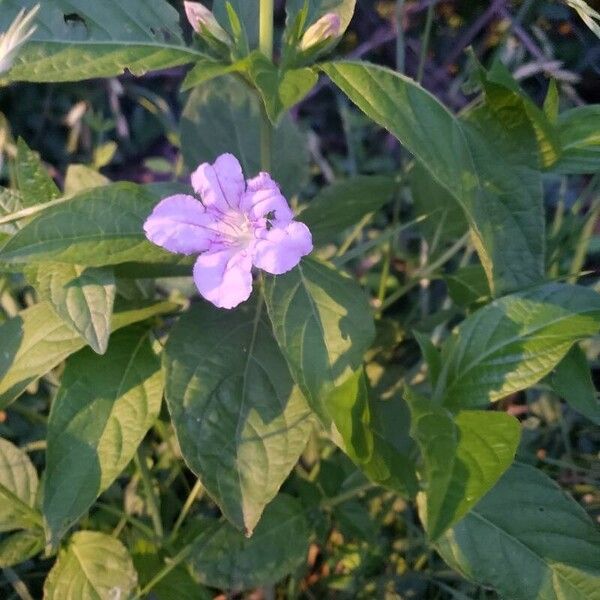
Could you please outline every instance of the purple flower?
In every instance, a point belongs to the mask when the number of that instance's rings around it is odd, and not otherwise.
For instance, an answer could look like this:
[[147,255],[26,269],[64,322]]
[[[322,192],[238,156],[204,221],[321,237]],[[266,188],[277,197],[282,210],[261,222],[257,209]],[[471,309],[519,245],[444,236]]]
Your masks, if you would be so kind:
[[312,251],[312,236],[305,224],[293,220],[293,214],[286,200],[268,173],[261,172],[255,178],[245,181],[240,164],[232,154],[223,154],[212,164],[202,163],[191,177],[192,186],[200,201],[195,196],[179,194],[163,199],[155,208],[144,224],[144,230],[149,241],[171,252],[185,254],[199,254],[193,270],[194,280],[201,295],[216,306],[231,309],[249,298],[252,290],[252,265],[272,274],[282,274],[295,267],[301,258]]

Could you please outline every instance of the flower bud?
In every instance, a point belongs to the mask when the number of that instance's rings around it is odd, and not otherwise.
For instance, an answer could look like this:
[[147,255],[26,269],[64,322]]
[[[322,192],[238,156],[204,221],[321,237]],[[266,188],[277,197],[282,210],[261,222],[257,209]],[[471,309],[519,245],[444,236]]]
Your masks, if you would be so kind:
[[31,11],[27,12],[25,10],[21,10],[6,32],[0,35],[0,75],[10,70],[12,67],[17,54],[20,48],[30,37],[36,29],[35,25],[30,27],[33,19],[39,8],[37,4]]
[[230,44],[231,40],[229,35],[220,25],[211,11],[202,4],[198,2],[186,1],[184,3],[185,12],[188,20],[192,27],[197,33],[202,34],[203,27],[216,39],[226,44]]
[[302,38],[300,44],[300,49],[305,51],[317,45],[329,40],[333,40],[340,36],[341,22],[340,16],[335,13],[327,13],[319,19],[307,29]]

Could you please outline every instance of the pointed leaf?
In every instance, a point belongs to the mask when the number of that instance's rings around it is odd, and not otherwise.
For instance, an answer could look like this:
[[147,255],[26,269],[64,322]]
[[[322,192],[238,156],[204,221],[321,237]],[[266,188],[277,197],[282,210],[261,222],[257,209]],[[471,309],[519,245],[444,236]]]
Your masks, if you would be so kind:
[[161,406],[163,383],[159,360],[152,349],[147,328],[133,327],[116,333],[105,356],[99,357],[87,348],[68,359],[56,398],[53,402],[48,423],[46,476],[43,509],[46,525],[53,544],[85,513],[95,500],[115,479],[131,460],[138,446],[157,417]]
[[65,178],[64,188],[65,194],[76,194],[86,190],[104,186],[110,183],[109,179],[97,171],[89,167],[82,164],[72,164],[68,166]]
[[20,531],[3,538],[0,542],[0,568],[12,567],[29,559],[40,553],[43,549],[45,544],[43,532],[42,528],[35,528],[31,530]]
[[327,406],[327,397],[336,386],[344,382],[362,365],[364,354],[373,340],[375,331],[370,308],[366,297],[355,282],[322,263],[308,259],[302,261],[297,267],[285,275],[268,278],[265,283],[265,298],[275,336],[288,363],[292,374],[312,407],[326,424],[330,421]]
[[89,531],[80,531],[73,535],[65,548],[60,550],[57,559],[44,584],[44,600],[113,600],[117,598],[129,598],[137,584],[137,576],[130,556],[127,550],[116,538],[102,533]]
[[412,414],[412,434],[420,447],[424,459],[427,490],[427,532],[430,539],[435,540],[445,531],[460,520],[491,489],[513,461],[520,438],[520,424],[515,418],[505,413],[478,411],[462,411],[453,419],[449,412],[407,389],[405,395]]
[[600,596],[600,533],[581,507],[540,471],[530,466],[515,464],[469,514],[438,542],[437,549],[447,562],[466,576],[484,586],[493,586],[502,597],[516,600],[598,600]]
[[116,290],[115,278],[112,269],[87,267],[63,263],[46,263],[39,265],[34,265],[27,269],[28,278],[43,300],[47,300],[60,317],[79,334],[96,353],[103,354],[106,350],[110,333],[110,325]]
[[171,332],[165,351],[166,397],[184,457],[229,520],[239,529],[251,534],[267,503],[273,499],[304,449],[314,423],[310,409],[300,391],[291,378],[286,363],[273,337],[265,315],[248,306],[229,313],[204,304],[196,306],[180,320]]
[[444,344],[442,369],[436,390],[436,397],[443,398],[447,406],[463,408],[481,406],[533,385],[550,372],[561,360],[575,342],[596,333],[600,327],[600,294],[589,288],[564,284],[551,283],[530,291],[504,297],[475,312],[461,324],[456,334]]
[[[459,121],[431,95],[411,80],[388,69],[364,63],[338,62],[321,65],[322,69],[358,107],[379,124],[395,135],[462,207],[468,219],[475,244],[495,295],[537,283],[542,279],[544,260],[544,223],[540,175],[529,166],[516,163],[510,154],[500,152],[494,136],[488,139],[476,125]],[[500,130],[502,125],[497,121],[493,129]],[[492,116],[486,114],[488,121],[492,121]]]

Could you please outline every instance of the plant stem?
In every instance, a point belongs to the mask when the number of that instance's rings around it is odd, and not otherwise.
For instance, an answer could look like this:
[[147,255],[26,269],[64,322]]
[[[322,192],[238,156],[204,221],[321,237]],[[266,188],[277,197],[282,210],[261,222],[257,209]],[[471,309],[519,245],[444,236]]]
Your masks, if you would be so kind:
[[12,586],[18,596],[22,600],[34,600],[30,593],[28,589],[24,583],[15,572],[10,568],[6,567],[1,570],[7,580]]
[[150,473],[147,466],[145,454],[140,447],[135,454],[135,463],[140,475],[145,490],[148,509],[152,520],[154,531],[158,539],[164,538],[164,530],[162,524],[158,502],[154,491]]
[[0,218],[0,225],[9,223],[33,216],[53,206],[59,205],[72,199],[72,195],[69,195],[41,204],[26,208],[4,216]]
[[422,82],[427,55],[429,48],[432,28],[435,5],[433,2],[427,9],[425,28],[422,41],[419,62],[417,72],[417,82],[420,83]]
[[173,542],[180,528],[188,514],[194,502],[198,496],[202,494],[204,489],[201,482],[198,478],[187,498],[175,523],[169,539]]
[[379,486],[371,482],[367,483],[349,490],[331,498],[324,499],[321,503],[321,509],[330,509],[340,504],[356,497],[367,491],[377,488]]
[[[259,33],[259,49],[269,60],[273,60],[273,26],[274,0],[260,0]],[[272,163],[272,127],[265,109],[261,102],[260,150],[261,154],[261,169],[267,172],[271,171]]]

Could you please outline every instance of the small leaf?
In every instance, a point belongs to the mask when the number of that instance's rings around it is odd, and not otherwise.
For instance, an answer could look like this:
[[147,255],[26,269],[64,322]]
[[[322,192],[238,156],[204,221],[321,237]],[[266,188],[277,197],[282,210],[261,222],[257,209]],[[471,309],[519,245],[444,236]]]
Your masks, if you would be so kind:
[[558,126],[561,145],[561,158],[558,163],[552,166],[552,171],[561,174],[596,174],[600,168],[600,132],[596,124],[600,118],[600,108],[597,104],[574,108],[561,113],[558,118]]
[[215,0],[212,7],[213,13],[219,22],[230,34],[234,34],[228,15],[227,4],[229,2],[237,15],[243,27],[245,36],[251,49],[258,47],[259,27],[259,7],[258,3],[245,0]]
[[551,480],[538,470],[527,465],[515,464],[500,480],[497,484],[471,511],[465,518],[439,540],[437,549],[445,560],[468,578],[486,587],[493,586],[503,598],[514,600],[598,600],[600,596],[600,533],[581,507]]
[[[0,410],[10,404],[32,383],[51,370],[72,354],[84,347],[85,343],[79,334],[75,333],[55,312],[48,303],[42,302],[22,311],[16,316],[0,325],[0,338],[2,342],[2,351],[0,355]],[[112,330],[114,331],[136,322],[145,320],[157,315],[176,311],[180,306],[170,302],[137,302],[132,305],[121,303],[116,307],[112,322]]]
[[447,406],[461,408],[482,406],[528,387],[539,381],[557,365],[575,342],[594,334],[600,329],[600,294],[589,288],[564,284],[550,283],[530,291],[504,297],[473,313],[459,326],[457,334],[447,340],[443,348],[442,370],[435,393],[437,398],[443,398]]
[[308,259],[301,262],[295,269],[284,275],[268,278],[265,283],[265,299],[276,339],[290,367],[291,372],[313,409],[326,424],[330,421],[327,405],[327,397],[335,387],[345,381],[362,366],[364,354],[373,340],[375,332],[371,310],[366,297],[354,281],[324,264]]
[[[260,101],[248,86],[233,76],[225,76],[193,90],[183,111],[181,126],[182,152],[188,169],[193,170],[202,162],[213,162],[221,153],[230,152],[240,159],[246,177],[252,177],[260,171],[260,142],[261,110]],[[299,191],[308,174],[308,158],[304,136],[289,117],[284,117],[273,133],[272,175],[288,197]]]
[[137,586],[137,576],[130,556],[127,550],[116,538],[102,533],[89,531],[80,531],[73,535],[65,548],[60,550],[57,559],[44,584],[44,600],[114,600],[118,598],[127,599]]
[[418,488],[414,462],[411,458],[412,445],[407,435],[410,418],[402,402],[397,398],[385,401],[374,400],[370,394],[362,368],[329,395],[327,407],[341,437],[339,445],[371,481],[387,487],[405,496],[414,496]]
[[282,493],[266,509],[264,515],[251,538],[245,537],[227,522],[215,523],[207,526],[194,542],[195,550],[188,562],[192,573],[202,584],[228,590],[244,590],[264,585],[274,584],[293,571],[306,557],[310,535],[309,525],[303,510],[296,500]]
[[15,172],[18,186],[24,206],[32,206],[44,203],[57,198],[60,196],[60,192],[38,157],[27,145],[22,138],[19,138],[17,144],[17,154],[15,166]]
[[184,457],[229,520],[241,530],[250,534],[259,520],[265,506],[274,498],[304,449],[314,425],[312,413],[300,391],[294,383],[264,315],[254,307],[245,307],[234,312],[224,312],[206,304],[196,306],[180,319],[171,332],[165,351],[166,398]]
[[444,278],[448,287],[448,292],[453,301],[458,305],[464,307],[469,307],[475,304],[489,299],[490,292],[483,267],[479,264],[464,266],[453,273],[448,275]]
[[109,184],[110,180],[96,170],[82,164],[70,164],[67,169],[64,186],[65,194],[76,194],[91,189],[104,186]]
[[62,263],[45,263],[27,268],[28,277],[43,300],[47,300],[61,318],[79,334],[96,353],[103,354],[106,350],[110,333],[110,325],[116,290],[115,278],[112,269],[87,267]]
[[586,356],[579,346],[575,345],[561,361],[557,366],[555,371],[550,378],[550,382],[555,392],[559,395],[573,408],[596,424],[600,426],[600,404]]
[[48,424],[46,473],[43,509],[46,524],[53,546],[70,526],[80,518],[102,492],[107,489],[131,460],[138,446],[157,417],[161,406],[163,383],[159,360],[152,350],[147,329],[142,327],[132,327],[114,334],[106,356],[99,357],[86,348],[68,360],[57,395],[52,404]]
[[505,413],[480,411],[462,411],[453,419],[449,412],[407,388],[405,395],[412,414],[412,434],[419,445],[424,458],[427,496],[427,532],[430,539],[435,540],[445,531],[460,520],[491,489],[513,461],[520,438],[520,424],[515,418]]
[[29,559],[40,553],[43,549],[45,544],[43,532],[42,528],[36,528],[31,530],[26,530],[17,532],[5,538],[0,541],[0,568],[12,567]]
[[5,439],[0,438],[0,532],[23,528],[27,528],[39,521],[35,516],[34,508],[38,485],[38,478],[37,473],[27,454]]
[[337,237],[345,230],[358,222],[365,216],[378,210],[385,204],[390,201],[396,188],[395,178],[383,176],[358,176],[347,180],[336,182],[322,190],[315,198],[311,200],[307,207],[299,216],[299,220],[305,223],[311,231],[314,244],[319,245],[335,241]]

